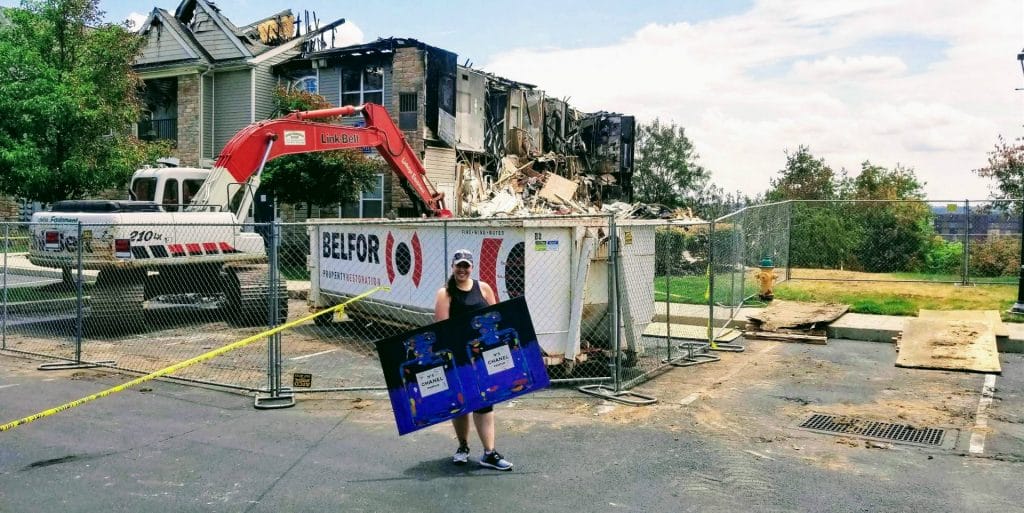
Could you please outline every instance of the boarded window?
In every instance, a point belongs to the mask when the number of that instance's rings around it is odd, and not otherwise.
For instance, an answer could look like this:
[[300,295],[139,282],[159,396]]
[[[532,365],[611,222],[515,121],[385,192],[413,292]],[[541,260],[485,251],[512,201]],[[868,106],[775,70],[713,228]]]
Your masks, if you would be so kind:
[[418,117],[418,107],[417,103],[418,97],[417,93],[400,93],[399,98],[399,128],[402,130],[416,130]]

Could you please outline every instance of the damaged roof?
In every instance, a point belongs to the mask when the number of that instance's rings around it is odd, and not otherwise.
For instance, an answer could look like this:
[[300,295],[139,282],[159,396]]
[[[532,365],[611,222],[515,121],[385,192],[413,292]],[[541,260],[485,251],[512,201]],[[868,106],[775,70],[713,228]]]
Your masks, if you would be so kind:
[[150,68],[193,63],[203,65],[221,64],[247,61],[290,43],[295,44],[344,23],[343,18],[320,29],[303,34],[296,29],[297,23],[290,9],[286,9],[243,26],[238,27],[222,14],[214,2],[209,0],[182,0],[172,15],[166,10],[154,8],[138,32],[150,40],[136,61],[137,67]]
[[388,38],[379,38],[373,42],[336,48],[332,48],[303,54],[302,58],[346,57],[351,56],[364,56],[378,54],[386,54],[393,53],[397,48],[414,47],[421,49],[430,49],[442,51],[446,50],[432,46],[412,38],[390,37]]

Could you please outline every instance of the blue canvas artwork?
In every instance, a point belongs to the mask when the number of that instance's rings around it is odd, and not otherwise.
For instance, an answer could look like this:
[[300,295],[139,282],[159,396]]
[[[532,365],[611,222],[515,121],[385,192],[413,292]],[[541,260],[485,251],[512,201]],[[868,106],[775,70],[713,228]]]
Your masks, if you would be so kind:
[[377,341],[376,345],[387,385],[399,433],[403,435],[548,386],[550,382],[525,299],[518,297],[492,306]]

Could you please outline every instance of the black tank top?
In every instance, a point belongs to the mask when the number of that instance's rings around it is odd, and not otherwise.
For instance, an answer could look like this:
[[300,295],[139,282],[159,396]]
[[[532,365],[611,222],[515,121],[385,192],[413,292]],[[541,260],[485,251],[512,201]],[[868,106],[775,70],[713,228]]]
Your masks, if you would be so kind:
[[450,299],[449,317],[453,317],[470,312],[489,306],[487,301],[484,297],[480,288],[479,281],[473,280],[472,288],[468,291],[462,291],[456,287]]

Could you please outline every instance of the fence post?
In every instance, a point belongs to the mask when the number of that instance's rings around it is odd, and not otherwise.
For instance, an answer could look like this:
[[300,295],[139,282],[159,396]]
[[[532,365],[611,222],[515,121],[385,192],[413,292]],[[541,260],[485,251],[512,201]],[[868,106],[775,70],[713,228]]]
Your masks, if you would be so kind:
[[[276,409],[287,408],[295,405],[294,394],[290,388],[282,386],[281,377],[282,368],[281,361],[281,336],[279,332],[268,338],[267,348],[268,362],[268,394],[264,396],[257,393],[253,405],[257,409]],[[281,310],[280,305],[279,289],[281,284],[281,279],[278,269],[278,249],[280,237],[280,224],[275,220],[271,221],[268,232],[268,257],[269,263],[267,299],[268,303],[268,328],[275,328],[279,323],[279,318]]]
[[1020,207],[1021,221],[1020,227],[1021,239],[1021,246],[1019,263],[1018,292],[1016,301],[1009,311],[1009,313],[1016,314],[1024,314],[1024,199],[1022,199]]
[[707,339],[710,347],[715,347],[713,326],[714,320],[714,299],[715,295],[714,280],[714,276],[715,226],[715,219],[709,223],[708,234],[707,282],[707,302],[708,306]]
[[962,267],[961,286],[967,286],[969,282],[969,266],[970,244],[970,239],[971,223],[970,219],[971,213],[969,200],[965,200],[965,223],[964,238],[962,262]]
[[2,281],[3,307],[2,318],[0,326],[0,349],[6,349],[6,323],[8,315],[7,310],[8,298],[7,283],[8,263],[7,258],[10,246],[9,243],[10,239],[9,224],[4,224],[3,266]]
[[[671,323],[671,289],[672,269],[676,256],[682,257],[682,252],[685,248],[685,241],[682,248],[678,248],[678,256],[676,253],[675,248],[671,248],[670,241],[674,241],[673,232],[666,230],[663,239],[667,243],[663,244],[668,247],[667,255],[662,256],[665,263],[665,269],[666,291],[665,296],[666,336],[665,340],[666,346],[666,361],[672,361]],[[658,241],[656,236],[655,241]]]
[[791,266],[792,251],[792,223],[794,207],[794,201],[792,200],[787,201],[788,209],[786,223],[787,248],[786,253],[786,259],[785,280],[788,281],[791,279],[791,271],[792,265]]
[[609,308],[611,312],[611,330],[613,353],[613,373],[614,391],[617,395],[621,391],[621,339],[619,302],[618,277],[617,269],[618,259],[618,248],[617,231],[614,214],[609,214],[609,254],[608,258],[609,292]]
[[83,293],[84,271],[83,255],[82,248],[83,247],[82,238],[83,232],[81,220],[77,224],[77,266],[76,293],[77,297],[76,306],[77,310],[76,317],[76,335],[75,354],[74,363],[81,364],[81,349],[83,330]]

